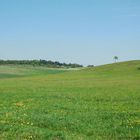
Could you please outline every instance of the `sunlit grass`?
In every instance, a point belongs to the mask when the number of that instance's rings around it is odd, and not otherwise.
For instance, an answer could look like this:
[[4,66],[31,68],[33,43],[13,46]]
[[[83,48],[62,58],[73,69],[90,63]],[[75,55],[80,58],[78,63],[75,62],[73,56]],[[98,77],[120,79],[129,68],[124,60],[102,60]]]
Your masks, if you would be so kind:
[[[138,68],[140,67],[140,61],[132,61],[134,62],[121,63],[92,68],[85,69],[77,71],[68,71],[55,69],[47,70],[49,69],[29,68],[25,67],[23,68],[17,67],[11,68],[7,66],[5,73],[1,72],[4,68],[0,68],[1,75],[6,74],[5,78],[0,78],[0,139],[10,139],[49,140],[74,140],[113,139],[140,139],[140,72]],[[21,75],[23,76],[16,76],[10,77],[9,74]]]

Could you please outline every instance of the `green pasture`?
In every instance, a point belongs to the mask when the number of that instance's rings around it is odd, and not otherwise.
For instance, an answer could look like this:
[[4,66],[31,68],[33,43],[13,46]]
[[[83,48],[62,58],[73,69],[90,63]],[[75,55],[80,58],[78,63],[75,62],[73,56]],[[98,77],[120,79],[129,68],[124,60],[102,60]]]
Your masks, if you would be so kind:
[[45,67],[17,66],[0,66],[0,140],[139,140],[140,138],[140,61],[131,61],[129,62],[118,63],[95,67],[76,70],[58,69],[49,69]]

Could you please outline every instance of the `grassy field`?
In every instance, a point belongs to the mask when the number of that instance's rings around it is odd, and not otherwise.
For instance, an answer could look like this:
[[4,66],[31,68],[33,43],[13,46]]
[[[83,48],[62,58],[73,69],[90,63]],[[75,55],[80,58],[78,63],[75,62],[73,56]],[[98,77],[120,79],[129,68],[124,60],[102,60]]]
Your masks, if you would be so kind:
[[41,67],[17,66],[0,66],[0,140],[95,140],[119,140],[140,140],[140,61],[132,61],[130,62],[119,63],[78,70],[73,71],[54,69],[49,69]]

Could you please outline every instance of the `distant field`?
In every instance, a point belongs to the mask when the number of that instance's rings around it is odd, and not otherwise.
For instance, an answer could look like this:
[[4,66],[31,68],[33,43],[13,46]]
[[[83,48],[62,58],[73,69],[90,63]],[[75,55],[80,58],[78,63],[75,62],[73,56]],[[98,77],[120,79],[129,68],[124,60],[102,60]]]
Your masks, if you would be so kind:
[[54,69],[48,69],[43,67],[17,66],[0,66],[0,140],[95,140],[118,140],[140,140],[140,61],[131,61],[129,62],[119,63],[78,70]]

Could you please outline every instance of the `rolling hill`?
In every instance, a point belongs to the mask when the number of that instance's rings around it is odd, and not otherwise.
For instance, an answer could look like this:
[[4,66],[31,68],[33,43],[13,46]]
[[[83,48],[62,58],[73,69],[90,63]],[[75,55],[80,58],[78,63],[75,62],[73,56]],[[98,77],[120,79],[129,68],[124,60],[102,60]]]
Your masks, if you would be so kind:
[[97,139],[97,140],[104,139],[106,140],[111,139],[140,139],[140,62],[138,59],[137,61],[133,61],[111,64],[90,68],[86,68],[77,70],[55,69],[49,69],[45,67],[15,66],[0,66],[0,139],[5,140],[10,139],[47,140],[90,140]]

